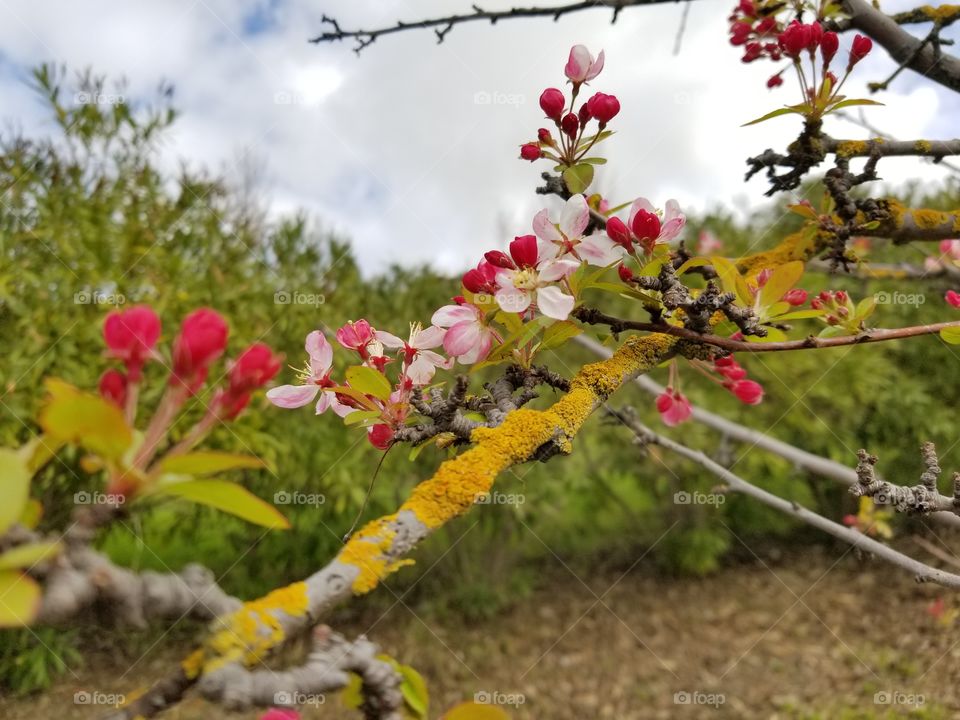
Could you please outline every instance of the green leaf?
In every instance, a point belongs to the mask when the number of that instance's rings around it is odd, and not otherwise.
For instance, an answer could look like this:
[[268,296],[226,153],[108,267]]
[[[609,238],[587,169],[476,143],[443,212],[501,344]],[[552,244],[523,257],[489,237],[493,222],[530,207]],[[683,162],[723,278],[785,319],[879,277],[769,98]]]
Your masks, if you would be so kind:
[[587,163],[593,165],[602,165],[607,163],[607,159],[600,157],[592,157],[588,158],[583,158],[579,161],[582,163]]
[[378,411],[355,411],[346,416],[343,421],[345,425],[350,426],[372,422],[380,420],[382,416],[382,412]]
[[581,163],[568,168],[563,172],[562,176],[567,187],[570,193],[576,194],[585,192],[593,180],[594,176],[594,170],[592,165],[585,163]]
[[777,316],[778,321],[796,320],[813,318],[822,316],[825,312],[822,310],[809,309],[807,310],[802,310],[791,312]]
[[25,568],[29,568],[42,561],[58,554],[62,551],[62,544],[58,541],[45,541],[18,546],[1,554],[0,555],[0,571]]
[[940,330],[939,336],[946,342],[950,344],[960,345],[960,327],[955,326],[951,327],[947,327]]
[[556,322],[545,330],[539,349],[542,351],[561,346],[570,339],[577,336],[583,332],[582,328],[573,321],[564,321]]
[[819,217],[815,209],[809,205],[799,203],[797,204],[793,204],[787,205],[787,209],[791,212],[807,219],[814,220],[818,220]]
[[19,520],[28,502],[31,474],[28,469],[26,460],[16,451],[8,448],[0,448],[0,496],[4,500],[0,505],[0,535],[4,534],[13,524]]
[[83,392],[61,380],[47,379],[46,384],[50,397],[40,414],[39,422],[48,436],[54,441],[75,443],[98,455],[110,460],[118,460],[132,443],[133,436],[120,408],[97,395]]
[[265,462],[259,458],[253,456],[212,451],[197,451],[169,458],[162,461],[159,468],[165,473],[196,475],[206,475],[234,469],[247,468],[261,468],[266,466]]
[[785,107],[775,110],[749,122],[743,124],[741,127],[751,126],[774,118],[780,116],[788,114],[805,114],[795,107]]
[[34,579],[15,570],[0,571],[0,627],[18,627],[30,625],[35,618],[40,607],[41,593],[40,587]]
[[710,259],[707,257],[692,257],[683,263],[680,267],[676,269],[675,273],[678,277],[691,269],[710,265]]
[[373,411],[378,411],[380,410],[374,401],[369,398],[366,394],[354,388],[346,386],[335,386],[327,389],[328,391],[347,396],[354,400],[363,407]]
[[725,291],[734,293],[739,303],[743,305],[753,305],[753,296],[748,285],[736,266],[731,260],[718,256],[716,256],[711,259],[712,264],[718,275]]
[[830,112],[847,107],[855,106],[874,105],[881,106],[885,104],[883,103],[869,99],[846,99],[830,106],[827,112]]
[[855,321],[864,321],[874,313],[877,305],[877,298],[873,294],[864,298],[857,304],[853,319]]
[[775,268],[764,286],[760,291],[759,296],[760,307],[763,308],[771,306],[782,298],[784,294],[793,288],[802,276],[804,272],[804,263],[800,261],[794,261],[780,265]]
[[354,366],[347,368],[345,375],[350,387],[362,393],[371,395],[381,400],[388,401],[393,389],[390,383],[384,375],[372,368],[365,366]]
[[192,480],[158,486],[151,495],[170,495],[215,508],[241,518],[255,524],[274,529],[289,529],[290,525],[286,518],[275,508],[241,486],[231,482],[219,480]]
[[415,669],[407,665],[397,665],[396,667],[402,678],[400,689],[406,705],[412,716],[418,720],[425,720],[428,716],[429,694],[425,681]]

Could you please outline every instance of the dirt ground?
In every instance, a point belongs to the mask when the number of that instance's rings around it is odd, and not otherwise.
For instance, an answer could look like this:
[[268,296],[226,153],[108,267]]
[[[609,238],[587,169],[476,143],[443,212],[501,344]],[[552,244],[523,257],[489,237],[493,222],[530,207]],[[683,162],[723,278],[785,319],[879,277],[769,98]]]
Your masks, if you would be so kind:
[[[431,694],[431,718],[441,717],[443,710],[478,693],[500,702],[514,720],[650,720],[674,718],[960,718],[960,683],[956,683],[960,644],[956,627],[929,613],[931,603],[942,596],[951,608],[951,593],[938,587],[918,584],[908,575],[841,549],[810,549],[749,560],[705,578],[664,577],[641,562],[634,567],[603,569],[580,578],[557,562],[542,571],[542,585],[526,600],[491,620],[468,622],[397,603],[388,612],[369,612],[338,628],[350,635],[365,631],[389,653],[418,669],[427,680]],[[12,720],[101,718],[104,709],[74,704],[75,692],[132,693],[163,674],[184,651],[184,638],[162,641],[129,672],[130,660],[100,652],[51,691],[33,698],[0,701],[0,717]],[[229,715],[193,696],[163,717],[182,720],[228,717],[247,720],[258,713]],[[333,695],[321,705],[304,709],[303,718],[356,719]]]

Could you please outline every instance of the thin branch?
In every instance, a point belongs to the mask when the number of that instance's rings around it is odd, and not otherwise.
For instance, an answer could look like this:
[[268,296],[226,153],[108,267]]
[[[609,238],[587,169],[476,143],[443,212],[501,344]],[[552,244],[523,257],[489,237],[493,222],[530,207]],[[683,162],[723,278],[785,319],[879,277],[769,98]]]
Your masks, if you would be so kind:
[[[692,418],[732,439],[761,449],[779,456],[801,468],[815,474],[841,483],[849,487],[858,482],[858,475],[854,469],[835,461],[804,450],[762,432],[749,428],[695,405],[692,409]],[[609,357],[613,352],[592,338],[580,335],[573,340],[601,357]],[[655,397],[660,395],[665,391],[664,387],[645,374],[634,379],[634,383],[646,392]],[[930,518],[942,524],[957,528],[960,527],[960,517],[950,512],[934,512]]]
[[951,588],[960,588],[960,576],[928,565],[895,550],[858,531],[830,520],[794,502],[786,500],[752,484],[711,459],[702,452],[688,447],[652,431],[624,413],[611,411],[634,432],[641,442],[657,444],[700,465],[723,481],[729,490],[752,498],[810,525],[913,574],[917,582],[932,582]]
[[883,138],[874,138],[866,140],[850,140],[838,139],[824,135],[823,140],[824,151],[828,153],[834,153],[843,157],[885,157],[904,156],[927,157],[937,160],[949,156],[960,155],[960,139],[944,140],[928,140],[902,141]]
[[627,320],[607,315],[593,308],[581,307],[573,311],[573,316],[584,323],[608,325],[614,334],[628,330],[645,331],[672,335],[687,340],[704,343],[731,352],[778,352],[808,349],[820,349],[880,342],[934,334],[948,328],[960,328],[960,321],[956,321],[885,330],[881,329],[866,330],[855,335],[824,338],[809,336],[800,340],[773,342],[745,342],[710,334],[702,334],[684,327],[660,323]]
[[439,45],[454,26],[477,21],[489,21],[492,25],[501,20],[541,17],[549,17],[556,21],[565,15],[585,10],[600,9],[612,10],[612,22],[615,22],[624,8],[670,2],[688,2],[692,0],[583,0],[564,5],[548,6],[516,7],[504,10],[487,11],[475,4],[471,13],[463,13],[409,22],[399,20],[395,25],[366,30],[362,29],[344,30],[336,19],[323,15],[320,21],[331,28],[308,40],[315,44],[353,39],[356,43],[354,50],[357,54],[381,37],[410,30],[433,29]]

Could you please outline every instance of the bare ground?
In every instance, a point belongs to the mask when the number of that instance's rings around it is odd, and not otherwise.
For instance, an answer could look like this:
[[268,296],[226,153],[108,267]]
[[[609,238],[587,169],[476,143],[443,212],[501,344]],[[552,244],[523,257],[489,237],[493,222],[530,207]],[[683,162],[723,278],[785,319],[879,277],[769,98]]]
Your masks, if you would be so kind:
[[[338,629],[352,635],[365,631],[389,653],[420,670],[431,691],[431,717],[478,692],[509,703],[503,707],[515,720],[651,720],[673,718],[938,718],[960,717],[960,683],[956,682],[960,645],[957,629],[933,618],[927,609],[938,596],[955,603],[945,589],[917,584],[909,576],[843,549],[807,549],[775,558],[755,558],[705,578],[666,578],[641,563],[632,568],[600,569],[581,578],[558,563],[543,572],[542,586],[523,602],[490,620],[469,622],[398,603],[386,612],[369,610]],[[104,709],[74,704],[75,691],[131,694],[162,675],[185,651],[184,638],[167,637],[141,659],[96,651],[83,667],[47,693],[32,698],[0,700],[0,716],[13,720],[75,720],[102,716]],[[193,696],[163,717],[190,720],[224,717],[224,712]],[[333,696],[321,706],[305,708],[304,718],[357,719]],[[244,720],[257,717],[257,712],[228,716]]]

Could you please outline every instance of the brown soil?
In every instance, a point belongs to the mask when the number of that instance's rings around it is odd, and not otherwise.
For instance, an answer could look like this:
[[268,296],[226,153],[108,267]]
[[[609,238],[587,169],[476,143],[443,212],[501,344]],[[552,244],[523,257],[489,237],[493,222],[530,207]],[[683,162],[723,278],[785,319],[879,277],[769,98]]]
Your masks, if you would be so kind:
[[[526,600],[491,620],[467,622],[398,603],[385,614],[371,611],[339,629],[350,635],[365,631],[389,653],[419,669],[431,690],[431,717],[478,692],[524,702],[504,708],[514,720],[653,720],[661,718],[960,718],[960,685],[956,681],[960,644],[955,628],[933,618],[926,609],[939,596],[954,604],[950,591],[917,584],[904,573],[839,550],[807,549],[788,558],[753,560],[705,578],[671,578],[656,574],[642,562],[632,569],[601,570],[581,579],[560,565],[544,570],[543,585]],[[0,701],[0,716],[12,720],[51,718],[62,720],[101,717],[104,709],[73,704],[76,690],[129,693],[163,675],[184,651],[183,637],[160,643],[124,677],[130,663],[99,652],[50,692],[30,699]],[[163,718],[197,720],[228,715],[194,696]],[[341,708],[337,697],[329,697],[322,707],[304,710],[303,718],[358,718]],[[875,703],[876,693],[886,693],[900,704]],[[910,695],[923,696],[923,704],[915,711],[907,703]],[[696,703],[675,702],[686,692]],[[257,712],[229,716],[247,720]]]

